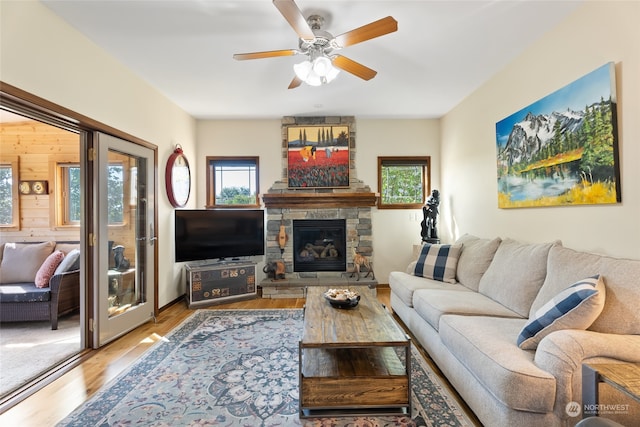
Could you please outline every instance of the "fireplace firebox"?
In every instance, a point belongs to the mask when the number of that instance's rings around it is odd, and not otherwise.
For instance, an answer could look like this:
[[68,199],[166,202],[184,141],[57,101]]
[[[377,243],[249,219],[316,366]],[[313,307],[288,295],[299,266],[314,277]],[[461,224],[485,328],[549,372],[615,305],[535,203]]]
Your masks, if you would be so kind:
[[307,219],[303,220],[293,220],[293,230],[294,272],[345,271],[347,258],[346,247],[346,221],[342,219]]

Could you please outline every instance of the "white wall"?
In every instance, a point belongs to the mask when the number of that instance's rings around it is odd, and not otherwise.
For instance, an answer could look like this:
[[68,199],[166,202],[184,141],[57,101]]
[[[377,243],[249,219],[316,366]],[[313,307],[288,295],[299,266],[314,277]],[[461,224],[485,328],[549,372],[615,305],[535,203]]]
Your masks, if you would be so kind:
[[[356,159],[359,179],[370,185],[374,192],[378,192],[377,156],[431,156],[431,188],[440,189],[440,125],[438,120],[400,120],[360,119],[356,116],[357,124],[357,150]],[[388,283],[388,276],[391,271],[404,269],[413,258],[413,245],[421,242],[421,230],[422,210],[375,209],[372,212],[372,224],[374,239],[374,270],[379,283]]]
[[[197,125],[197,156],[199,164],[197,179],[197,183],[206,183],[206,156],[259,156],[259,194],[264,194],[276,180],[282,179],[281,146],[282,142],[281,131],[281,122],[278,118],[270,120],[198,120]],[[198,186],[197,197],[197,208],[203,208],[206,203],[206,184]]]
[[[510,237],[532,242],[540,242],[561,239],[564,245],[575,249],[640,259],[640,167],[640,129],[637,124],[640,109],[640,2],[588,1],[556,29],[546,34],[503,70],[461,103],[442,119],[442,155],[441,159],[444,221],[454,238],[466,232],[487,237],[495,236]],[[520,209],[497,209],[495,123],[503,118],[611,61],[616,63],[622,202],[616,205],[578,206]]]
[[[4,82],[156,145],[158,149],[158,189],[159,223],[157,228],[159,251],[159,291],[158,300],[161,307],[185,293],[180,283],[180,269],[166,260],[173,260],[173,209],[167,200],[164,183],[164,166],[176,143],[180,143],[191,162],[196,161],[195,136],[195,120],[136,76],[78,32],[56,16],[38,2],[32,1],[3,1],[0,10],[0,79]],[[195,206],[195,197],[191,197],[190,204]]]
[[[251,155],[260,157],[260,193],[265,194],[275,181],[283,179],[285,166],[281,154],[281,120],[204,120],[197,123],[198,150],[197,156],[199,164],[197,181],[204,184],[207,172],[203,167],[206,156],[236,156]],[[439,122],[435,120],[385,120],[359,119],[356,115],[356,177],[371,187],[372,192],[377,192],[377,156],[432,156],[431,188],[439,188]],[[388,283],[388,275],[390,271],[405,267],[412,259],[412,245],[420,242],[420,222],[422,218],[422,210],[379,210],[375,207],[372,211],[372,223],[374,238],[374,270],[379,283]],[[206,187],[198,186],[197,207],[205,206]]]

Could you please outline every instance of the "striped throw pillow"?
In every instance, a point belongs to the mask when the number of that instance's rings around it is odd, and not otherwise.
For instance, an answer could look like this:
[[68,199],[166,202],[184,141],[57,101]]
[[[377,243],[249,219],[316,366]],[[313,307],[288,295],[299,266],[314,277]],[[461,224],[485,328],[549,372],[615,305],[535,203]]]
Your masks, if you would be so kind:
[[526,324],[517,339],[517,343],[520,348],[529,350],[537,348],[539,342],[546,336],[552,332],[565,329],[575,329],[586,330],[597,318],[604,308],[605,296],[605,288],[603,279],[599,274],[579,281],[562,291],[536,311],[534,315]]
[[462,248],[461,244],[448,245],[442,244],[433,244],[425,243],[422,247],[421,252],[416,263],[414,271],[414,275],[427,278],[450,283],[456,283],[456,269]]

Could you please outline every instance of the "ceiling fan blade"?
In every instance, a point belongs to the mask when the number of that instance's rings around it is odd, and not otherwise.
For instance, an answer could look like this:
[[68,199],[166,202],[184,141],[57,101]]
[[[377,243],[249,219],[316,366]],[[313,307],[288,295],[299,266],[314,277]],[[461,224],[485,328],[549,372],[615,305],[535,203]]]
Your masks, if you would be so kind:
[[359,63],[344,56],[336,55],[333,60],[332,63],[334,66],[352,74],[360,78],[365,80],[369,80],[376,76],[377,72]]
[[338,46],[342,47],[346,47],[384,35],[397,31],[397,22],[393,17],[389,16],[337,36],[334,39]]
[[295,55],[299,52],[294,49],[289,49],[285,50],[281,50],[267,51],[247,53],[234,54],[233,58],[237,60],[243,60],[258,59],[276,57],[291,56]]
[[302,83],[303,82],[299,77],[295,76],[291,82],[288,87],[288,89],[293,89],[299,87]]
[[281,13],[302,40],[311,42],[315,40],[315,36],[302,13],[296,4],[293,0],[273,0],[273,4]]

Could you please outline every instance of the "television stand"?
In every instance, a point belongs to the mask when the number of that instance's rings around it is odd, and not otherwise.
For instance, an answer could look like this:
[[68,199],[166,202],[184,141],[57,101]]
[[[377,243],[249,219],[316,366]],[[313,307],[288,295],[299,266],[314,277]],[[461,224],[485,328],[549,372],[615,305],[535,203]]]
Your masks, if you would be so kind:
[[225,260],[209,264],[186,264],[184,268],[186,277],[187,299],[189,308],[194,308],[238,300],[257,297],[256,276],[256,263],[247,261],[229,261]]

